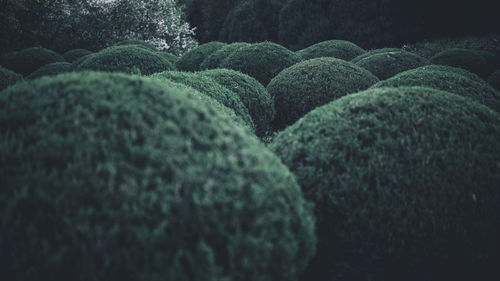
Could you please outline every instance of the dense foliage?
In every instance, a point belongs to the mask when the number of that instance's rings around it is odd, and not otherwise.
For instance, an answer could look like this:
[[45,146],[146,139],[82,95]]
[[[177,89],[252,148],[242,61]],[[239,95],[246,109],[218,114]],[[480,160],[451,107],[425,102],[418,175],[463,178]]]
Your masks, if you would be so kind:
[[280,130],[292,124],[304,115],[317,107],[328,103],[347,94],[354,93],[366,89],[379,81],[375,76],[366,70],[351,63],[339,59],[323,57],[301,62],[285,69],[272,79],[267,88],[269,92],[275,101],[276,117],[273,123],[276,130]]
[[72,70],[72,64],[71,64],[67,62],[58,62],[54,63],[50,63],[45,65],[41,67],[37,70],[33,72],[25,78],[30,80],[44,76],[54,75],[66,72],[71,72]]
[[299,51],[296,53],[303,58],[302,59],[306,60],[319,57],[332,57],[348,61],[358,56],[362,55],[365,51],[354,43],[342,40],[328,40],[313,45]]
[[104,49],[87,57],[76,66],[76,70],[92,70],[105,71],[120,72],[132,74],[136,74],[149,75],[158,72],[175,69],[175,66],[171,64],[169,60],[157,52],[141,47],[133,45],[125,45],[121,46],[115,46]]
[[22,76],[10,70],[6,69],[1,66],[0,67],[0,91],[8,87],[9,86],[14,84],[24,79]]
[[262,84],[266,86],[272,78],[276,76],[280,71],[301,61],[301,58],[293,52],[280,45],[270,42],[262,42],[245,46],[236,50],[219,65],[220,68],[224,68],[236,70],[248,75],[258,80]]
[[40,79],[32,82],[19,84],[0,93],[0,208],[2,231],[0,236],[2,280],[150,280],[238,280],[247,281],[270,280],[296,280],[315,250],[314,223],[309,207],[291,173],[266,147],[212,108],[187,96],[182,89],[165,87],[149,79],[118,74],[92,73],[78,73]]
[[363,59],[371,56],[376,54],[392,52],[398,52],[402,50],[403,49],[397,48],[382,48],[378,49],[374,49],[366,52],[360,55],[355,57],[350,60],[351,63],[356,63]]
[[58,62],[63,62],[65,61],[64,57],[51,50],[45,48],[37,47],[33,47],[17,51],[11,52],[0,56],[0,65],[24,76],[28,75],[42,66],[49,63]]
[[201,71],[202,70],[219,68],[219,67],[226,58],[230,56],[233,52],[243,47],[248,46],[249,46],[249,43],[240,42],[237,42],[226,45],[214,52],[204,59],[200,66]]
[[178,60],[176,65],[179,70],[184,71],[196,71],[200,70],[200,67],[203,61],[209,56],[216,51],[220,49],[227,44],[215,41],[200,45],[194,48],[187,52]]
[[382,80],[389,78],[400,72],[419,67],[430,63],[428,60],[416,54],[401,50],[400,51],[375,53],[362,59],[358,60],[355,64],[366,69]]
[[458,48],[452,48],[440,52],[435,55],[430,59],[433,64],[453,66],[462,68],[470,71],[483,77],[488,74],[488,65],[486,59],[481,55],[474,50]]
[[497,91],[500,91],[500,69],[494,72],[489,76],[488,81]]
[[68,62],[71,63],[82,57],[94,53],[90,51],[85,49],[73,49],[68,51],[63,54],[64,59]]
[[467,98],[434,89],[413,87],[372,89],[343,97],[313,111],[278,135],[270,146],[296,176],[306,197],[314,201],[317,218],[318,252],[303,276],[303,280],[416,280],[487,280],[496,273],[500,247],[500,207],[499,203],[500,159],[500,114]]

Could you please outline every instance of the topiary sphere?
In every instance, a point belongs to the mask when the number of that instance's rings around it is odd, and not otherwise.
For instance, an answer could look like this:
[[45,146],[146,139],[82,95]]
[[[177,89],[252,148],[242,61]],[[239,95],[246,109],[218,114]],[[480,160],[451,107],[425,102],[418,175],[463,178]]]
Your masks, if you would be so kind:
[[381,80],[389,78],[401,72],[429,64],[428,60],[413,53],[401,50],[396,52],[388,52],[376,53],[360,60],[357,62],[355,64],[366,69],[376,76]]
[[248,110],[242,102],[239,96],[227,88],[219,84],[215,80],[200,73],[195,73],[172,71],[166,71],[150,76],[156,78],[166,79],[189,86],[214,99],[231,109],[241,118],[252,132],[255,131],[255,126],[250,115]]
[[82,57],[86,56],[87,55],[93,54],[93,52],[85,49],[72,49],[74,50],[70,50],[64,53],[63,56],[66,61],[71,63]]
[[255,79],[249,76],[233,70],[223,69],[216,69],[212,70],[207,70],[201,73],[217,81],[216,82],[232,91],[238,95],[240,99],[247,109],[255,125],[256,129],[255,131],[257,136],[262,137],[269,135],[271,132],[271,122],[275,116],[274,100],[265,88]]
[[301,62],[283,70],[272,80],[267,87],[268,92],[275,98],[276,117],[274,123],[275,130],[280,130],[293,123],[310,111],[333,100],[350,93],[354,93],[367,88],[379,81],[375,76],[366,70],[351,63],[338,59],[324,57],[326,58],[317,58]]
[[145,48],[131,45],[120,46],[110,47],[102,50],[97,53],[90,55],[76,66],[76,71],[87,70],[95,70],[113,72],[120,72],[132,74],[136,74],[149,75],[158,72],[175,69],[174,67],[166,58],[154,51],[149,50]]
[[498,269],[500,224],[500,141],[500,114],[467,98],[434,89],[414,87],[373,89],[345,96],[313,111],[278,135],[270,146],[296,176],[306,198],[314,201],[317,218],[318,252],[306,271],[303,280],[484,280]]
[[150,50],[157,51],[156,47],[152,44],[148,42],[142,40],[128,39],[116,43],[112,46],[117,46],[132,45],[139,46]]
[[445,91],[470,98],[475,101],[500,112],[500,94],[485,81],[478,78],[474,79],[468,78],[472,75],[461,75],[465,70],[448,66],[447,69],[432,69],[432,67],[425,66],[407,71],[398,74],[386,80],[377,83],[371,88],[394,87],[401,87],[416,86],[427,87]]
[[172,65],[175,66],[180,58],[177,56],[173,54],[169,53],[165,51],[159,51],[158,53],[164,57],[168,60],[169,60]]
[[72,70],[72,64],[67,62],[57,62],[55,63],[51,63],[43,66],[26,77],[26,78],[30,80],[44,76],[54,75],[66,72],[71,72]]
[[14,72],[4,68],[0,65],[0,91],[6,88],[11,85],[12,85],[24,79],[22,76]]
[[226,45],[214,52],[204,59],[200,66],[201,71],[202,70],[219,68],[219,67],[223,60],[227,58],[229,56],[235,51],[243,47],[251,45],[249,43],[239,42],[238,42]]
[[22,76],[26,76],[38,69],[42,66],[49,63],[58,62],[64,62],[65,60],[62,56],[58,54],[51,50],[39,47],[33,47],[5,54],[0,57],[0,65],[22,75]]
[[348,61],[366,52],[366,51],[357,45],[351,42],[343,40],[330,40],[328,41],[324,41],[313,45],[299,51],[297,53],[302,59],[306,60],[319,57],[332,57]]
[[403,50],[399,48],[381,48],[379,49],[374,49],[366,52],[350,60],[351,63],[356,63],[361,60],[375,54],[385,53],[392,52],[399,52]]
[[500,69],[491,74],[488,79],[489,84],[493,86],[495,89],[500,91]]
[[227,45],[227,44],[221,42],[215,41],[211,41],[213,42],[206,43],[198,46],[192,49],[181,56],[176,65],[179,70],[184,71],[196,71],[200,70],[200,66],[205,59],[213,53],[223,47]]
[[248,75],[256,79],[265,86],[280,72],[284,69],[293,65],[301,61],[301,58],[293,52],[280,45],[270,42],[262,42],[243,47],[234,52],[221,63],[219,67],[236,70]]
[[19,84],[0,93],[0,185],[0,211],[2,215],[1,254],[3,280],[73,280],[150,280],[295,280],[314,252],[314,220],[293,176],[277,157],[255,138],[247,134],[214,109],[186,96],[182,89],[166,87],[147,78],[109,73],[71,73]]
[[484,77],[487,73],[488,69],[487,63],[483,56],[479,54],[473,50],[457,48],[452,48],[440,52],[435,55],[430,59],[433,64],[453,66],[462,68]]

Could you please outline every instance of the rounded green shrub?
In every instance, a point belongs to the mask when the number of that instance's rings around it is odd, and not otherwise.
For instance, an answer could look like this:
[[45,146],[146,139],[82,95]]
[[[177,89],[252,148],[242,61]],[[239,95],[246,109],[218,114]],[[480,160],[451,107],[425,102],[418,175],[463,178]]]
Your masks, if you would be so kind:
[[228,44],[216,41],[213,41],[208,43],[202,44],[192,49],[181,56],[176,65],[179,70],[184,71],[196,71],[200,70],[200,67],[203,61],[214,52],[227,45]]
[[469,71],[462,68],[455,67],[444,65],[439,65],[429,64],[431,65],[427,65],[417,68],[415,68],[419,70],[432,71],[451,72],[458,75],[464,76],[469,79],[478,82],[484,82],[484,80],[477,75]]
[[156,47],[152,44],[142,40],[128,39],[115,43],[113,46],[135,45],[138,46],[151,50],[156,51],[157,51]]
[[245,123],[252,132],[255,131],[255,126],[250,115],[248,110],[243,103],[238,95],[232,91],[218,83],[213,79],[200,73],[196,73],[173,71],[164,71],[166,72],[156,73],[150,77],[161,79],[168,79],[174,82],[180,83],[193,88],[206,95],[216,100],[234,111]]
[[343,40],[330,40],[328,41],[324,41],[313,45],[296,52],[302,59],[306,60],[319,57],[332,57],[348,61],[367,52],[357,45],[351,42]]
[[276,116],[273,126],[276,130],[280,130],[292,124],[304,115],[317,107],[328,103],[345,95],[363,90],[378,82],[378,78],[366,70],[346,61],[334,58],[322,57],[301,62],[283,70],[271,81],[267,87],[268,91],[275,100]]
[[1,66],[0,67],[0,91],[6,88],[11,85],[23,80],[22,76],[10,70],[6,69]]
[[160,51],[159,54],[160,54],[168,60],[169,60],[172,65],[175,66],[180,58],[177,56],[173,54],[169,53],[165,51]]
[[435,55],[430,59],[433,64],[445,65],[462,68],[484,77],[488,71],[488,66],[486,61],[484,57],[475,51],[473,50],[458,48],[452,48],[440,52]]
[[484,50],[474,50],[474,51],[485,59],[487,67],[484,72],[486,74],[483,76],[487,77],[488,76],[500,67],[500,56],[492,52]]
[[145,48],[129,45],[120,46],[110,47],[102,50],[97,53],[90,55],[76,66],[76,70],[90,70],[114,72],[120,72],[132,74],[136,74],[149,75],[158,72],[175,69],[174,67],[167,59],[157,52],[149,50]]
[[202,70],[219,68],[220,64],[235,51],[243,47],[251,45],[249,43],[241,42],[235,42],[237,43],[232,43],[224,46],[211,54],[206,58],[203,61],[200,66],[201,71]]
[[64,53],[63,56],[67,62],[72,63],[78,59],[84,56],[92,54],[94,52],[84,49],[72,49],[74,50],[70,50]]
[[500,164],[500,114],[467,98],[430,88],[411,87],[371,89],[345,96],[313,111],[278,135],[270,146],[296,176],[306,198],[314,201],[317,218],[318,252],[305,271],[305,280],[477,280],[489,280],[490,274],[496,270],[500,247],[500,204]]
[[293,176],[277,157],[255,138],[247,134],[214,109],[186,96],[182,89],[166,87],[150,79],[113,73],[74,73],[44,78],[11,87],[0,94],[0,211],[2,218],[2,232],[0,236],[3,280],[70,280],[77,276],[77,280],[244,280],[296,280],[315,250],[314,222],[309,205],[305,200]]
[[22,75],[22,76],[26,76],[30,74],[44,65],[49,63],[58,62],[63,62],[66,60],[62,56],[51,50],[45,48],[39,47],[33,47],[5,54],[0,57],[0,64],[4,67]]
[[72,70],[72,64],[67,62],[58,62],[54,63],[46,64],[26,77],[26,79],[30,79],[30,80],[44,76],[54,75],[66,72],[71,72]]
[[392,52],[399,52],[403,50],[399,48],[381,48],[379,49],[374,49],[366,52],[350,60],[351,63],[356,63],[361,60],[375,54],[385,53]]
[[293,65],[301,61],[301,59],[298,55],[282,46],[271,42],[262,42],[243,47],[235,51],[221,63],[219,67],[236,70],[248,75],[258,80],[261,84],[265,86],[280,72],[284,69]]
[[256,127],[255,132],[257,136],[262,137],[269,135],[271,132],[271,122],[275,116],[275,111],[273,99],[266,89],[255,79],[249,76],[233,70],[223,69],[214,69],[201,72],[203,74],[215,80],[216,82],[232,91],[238,95],[240,99],[247,109]]
[[494,72],[489,76],[488,81],[496,90],[500,91],[500,69]]
[[362,67],[366,69],[376,76],[381,80],[383,80],[393,76],[398,73],[411,69],[429,64],[428,60],[413,53],[408,52],[400,50],[395,52],[388,52],[376,53],[362,59],[355,63],[358,66]]
[[449,67],[445,70],[433,69],[425,66],[400,73],[386,80],[378,82],[372,88],[393,87],[403,87],[414,86],[427,87],[445,91],[467,97],[477,102],[490,107],[496,111],[500,112],[500,94],[485,81],[480,79],[474,80],[466,76],[461,74],[460,69]]

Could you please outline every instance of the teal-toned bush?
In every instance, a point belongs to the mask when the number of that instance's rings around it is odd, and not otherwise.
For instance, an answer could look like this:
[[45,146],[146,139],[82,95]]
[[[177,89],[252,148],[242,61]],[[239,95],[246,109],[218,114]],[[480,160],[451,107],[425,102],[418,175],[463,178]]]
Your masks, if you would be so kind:
[[75,278],[79,280],[244,280],[295,280],[314,252],[315,238],[312,214],[292,174],[264,145],[212,108],[186,96],[182,89],[166,87],[150,79],[113,73],[72,73],[19,84],[0,93],[0,212],[2,219],[2,233],[0,237],[2,268],[2,280],[70,280]]
[[62,56],[49,49],[38,47],[29,48],[5,54],[0,57],[0,65],[24,76],[26,76],[38,69],[42,66],[49,63],[58,62],[64,62],[65,60]]
[[459,67],[465,69],[483,77],[487,74],[488,70],[488,66],[486,61],[483,56],[479,54],[473,50],[457,48],[451,48],[438,53],[430,59],[433,64],[453,66],[454,67]]
[[1,66],[0,67],[0,91],[8,87],[9,86],[14,84],[24,79],[22,76],[10,70],[6,69]]
[[500,94],[485,81],[477,77],[474,79],[470,78],[473,74],[466,75],[462,74],[465,70],[459,68],[449,67],[441,69],[433,69],[429,66],[422,67],[406,71],[398,74],[386,80],[378,82],[372,88],[393,87],[403,87],[414,86],[427,87],[445,91],[467,97],[477,102],[488,106],[496,111],[500,112]]
[[275,100],[276,117],[273,123],[275,129],[280,130],[292,124],[304,115],[319,106],[326,104],[347,94],[354,93],[367,88],[379,81],[378,78],[366,70],[351,63],[339,59],[323,57],[325,58],[317,58],[301,62],[283,70],[272,80],[267,87],[268,91]]
[[113,46],[135,45],[138,46],[151,50],[155,51],[157,50],[155,46],[152,44],[142,40],[128,39],[116,43]]
[[271,122],[275,116],[274,100],[265,88],[255,79],[249,76],[233,70],[223,69],[216,69],[212,70],[206,70],[201,73],[215,80],[216,82],[232,91],[238,95],[240,99],[247,109],[256,127],[255,132],[257,136],[262,137],[269,135],[271,132]]
[[220,64],[229,56],[235,51],[243,47],[251,45],[249,43],[239,42],[238,42],[230,44],[226,45],[214,52],[206,58],[203,61],[200,66],[201,71],[202,70],[219,68]]
[[173,54],[169,53],[165,51],[162,51],[158,53],[160,54],[168,60],[169,60],[172,65],[175,66],[180,58],[177,56]]
[[385,53],[392,52],[399,52],[403,50],[399,48],[381,48],[379,49],[374,49],[366,52],[350,60],[351,63],[356,63],[361,60],[375,54]]
[[92,55],[94,54],[92,53],[93,54],[86,55],[81,57],[77,59],[71,63],[73,65],[71,66],[73,70],[77,70],[79,65],[87,58]]
[[92,54],[94,52],[84,49],[75,49],[65,52],[63,55],[64,58],[67,62],[72,63],[78,59],[84,56]]
[[306,271],[304,280],[433,280],[488,280],[498,268],[500,222],[500,165],[500,114],[467,98],[434,89],[414,87],[372,89],[343,97],[313,111],[278,135],[270,146],[296,176],[305,196],[314,202],[317,218],[318,252]]
[[221,63],[219,67],[236,70],[248,75],[256,79],[265,86],[269,83],[271,79],[277,75],[280,71],[301,61],[301,58],[293,52],[280,45],[270,42],[262,42],[243,47],[234,52]]
[[213,79],[200,73],[196,73],[172,71],[166,71],[152,75],[153,78],[162,79],[168,79],[174,82],[180,83],[193,88],[206,95],[216,100],[234,111],[245,123],[251,131],[255,131],[255,126],[250,115],[248,110],[243,103],[238,95],[232,91],[218,83]]
[[362,59],[361,59],[355,63],[358,66],[365,68],[380,79],[383,80],[393,76],[401,72],[429,64],[428,60],[413,53],[402,51],[376,53]]
[[179,70],[184,71],[196,71],[200,70],[200,67],[203,61],[214,52],[227,45],[227,44],[217,41],[213,41],[208,43],[202,44],[192,49],[181,56],[176,65]]
[[489,76],[488,81],[496,90],[500,91],[500,69],[494,72]]
[[81,62],[76,65],[76,70],[90,70],[114,72],[120,72],[132,74],[138,74],[147,75],[168,70],[173,70],[174,67],[167,59],[157,52],[144,48],[131,45],[124,45],[122,46],[110,47],[102,50],[97,53],[88,56]]
[[72,70],[72,64],[67,62],[58,62],[54,63],[46,64],[26,77],[26,79],[30,79],[30,80],[44,76],[54,75],[66,72],[71,72]]
[[427,65],[414,69],[429,71],[438,71],[451,72],[458,75],[464,76],[471,80],[473,80],[477,82],[483,82],[485,81],[476,74],[462,68],[455,67],[444,65],[439,65],[429,64],[431,65]]
[[313,45],[299,51],[297,53],[302,59],[306,60],[319,57],[332,57],[349,61],[350,60],[366,52],[362,48],[351,42],[343,40],[330,40],[328,41],[324,41]]
[[474,50],[477,54],[481,56],[485,59],[487,67],[484,72],[485,74],[484,76],[486,77],[492,73],[499,68],[500,68],[500,57],[499,55],[489,51],[481,50]]

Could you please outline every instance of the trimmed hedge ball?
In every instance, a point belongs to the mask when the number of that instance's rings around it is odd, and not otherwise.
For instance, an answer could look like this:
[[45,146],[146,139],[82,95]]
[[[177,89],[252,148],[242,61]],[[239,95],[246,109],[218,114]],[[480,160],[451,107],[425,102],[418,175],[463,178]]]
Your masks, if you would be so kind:
[[200,70],[213,69],[219,68],[220,64],[235,51],[243,47],[251,45],[249,44],[251,43],[239,42],[235,42],[237,43],[232,43],[224,46],[211,54],[206,58],[203,61],[200,66]]
[[165,51],[159,51],[158,53],[160,54],[168,60],[169,60],[172,65],[175,66],[180,58],[177,56],[173,54],[169,53]]
[[457,48],[452,48],[440,52],[435,55],[430,59],[433,64],[453,66],[465,69],[483,77],[487,75],[488,69],[488,65],[484,57],[475,51],[473,50]]
[[33,47],[5,54],[0,57],[0,64],[4,67],[22,75],[22,76],[26,76],[30,74],[44,65],[55,62],[63,62],[65,61],[64,57],[51,50],[45,48],[39,47]]
[[444,65],[436,65],[430,64],[432,65],[428,65],[417,68],[418,70],[433,71],[451,72],[455,74],[467,77],[469,79],[473,80],[477,82],[483,82],[485,81],[476,74],[462,68],[455,67]]
[[46,64],[26,77],[25,78],[30,80],[44,76],[54,75],[66,72],[71,72],[72,70],[72,64],[67,62],[58,62],[54,63]]
[[232,91],[218,83],[213,79],[200,73],[196,73],[173,71],[164,71],[166,72],[157,73],[151,76],[154,78],[162,78],[166,79],[189,86],[210,97],[213,98],[225,106],[233,110],[245,123],[253,133],[255,130],[255,126],[250,115],[248,110],[243,103],[238,95]]
[[140,47],[131,45],[125,45],[123,46],[116,46],[107,48],[102,50],[97,53],[90,55],[76,66],[76,70],[93,70],[113,72],[120,72],[132,74],[150,75],[151,74],[168,70],[173,70],[174,66],[163,56],[157,52]]
[[488,81],[496,90],[500,91],[500,69],[494,72],[489,76]]
[[500,94],[485,81],[479,79],[473,80],[466,76],[461,74],[461,69],[450,67],[446,70],[434,70],[425,66],[400,73],[386,80],[378,82],[372,88],[393,87],[401,87],[416,86],[427,87],[445,91],[470,98],[475,101],[484,105],[488,106],[496,111],[500,112]]
[[235,51],[220,64],[219,68],[224,68],[236,70],[248,75],[258,80],[261,84],[265,86],[280,72],[284,69],[293,65],[301,61],[301,59],[298,55],[282,46],[271,42],[262,42],[243,47]]
[[7,69],[0,66],[0,91],[6,88],[11,85],[23,80],[22,76],[12,71]]
[[351,63],[356,63],[361,60],[370,56],[376,54],[391,52],[399,52],[403,50],[399,48],[381,48],[379,49],[374,49],[366,52],[350,60]]
[[228,44],[216,41],[213,41],[208,43],[202,44],[192,49],[181,56],[176,65],[179,70],[184,71],[196,71],[200,70],[200,67],[203,61],[214,52],[227,45]]
[[70,50],[64,53],[63,56],[67,62],[72,63],[78,59],[84,56],[88,55],[93,54],[93,52],[85,49],[72,49],[74,50]]
[[318,43],[296,52],[302,59],[306,60],[319,57],[332,57],[349,61],[350,60],[366,52],[366,51],[357,45],[351,42],[342,40],[330,40]]
[[347,94],[354,93],[367,88],[379,81],[378,78],[366,70],[351,63],[339,59],[324,57],[304,61],[287,68],[281,72],[271,81],[267,87],[268,91],[275,101],[276,117],[273,123],[275,129],[280,130],[293,123],[310,111],[319,106],[326,104]]
[[314,201],[317,218],[318,252],[303,276],[308,280],[488,280],[498,268],[500,224],[500,164],[500,114],[467,98],[434,89],[414,87],[372,89],[346,96],[314,110],[279,134],[270,146],[296,176],[306,198]]
[[147,78],[113,73],[72,73],[19,84],[0,94],[0,209],[2,216],[2,234],[0,238],[3,277],[7,280],[71,280],[77,276],[79,280],[241,280],[245,281],[276,280],[296,280],[314,252],[314,218],[293,176],[277,157],[260,142],[212,108],[186,96],[182,89],[168,88]]
[[126,40],[120,41],[113,45],[114,46],[115,46],[134,45],[142,47],[150,50],[157,51],[156,47],[152,44],[142,40],[128,39]]
[[203,74],[215,80],[216,82],[237,94],[247,109],[255,125],[256,129],[255,131],[257,136],[262,137],[269,135],[271,132],[271,122],[275,116],[274,100],[265,88],[255,79],[249,76],[233,70],[223,69],[215,69],[201,72]]
[[401,50],[396,52],[388,52],[376,53],[362,59],[355,63],[358,66],[362,67],[366,69],[376,76],[381,80],[389,78],[401,72],[429,64],[428,60],[420,56],[410,52]]

